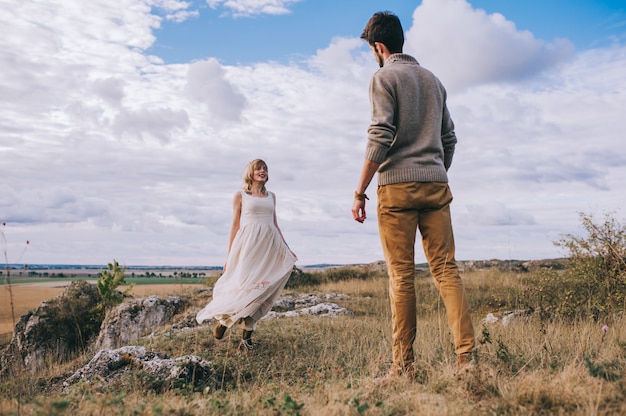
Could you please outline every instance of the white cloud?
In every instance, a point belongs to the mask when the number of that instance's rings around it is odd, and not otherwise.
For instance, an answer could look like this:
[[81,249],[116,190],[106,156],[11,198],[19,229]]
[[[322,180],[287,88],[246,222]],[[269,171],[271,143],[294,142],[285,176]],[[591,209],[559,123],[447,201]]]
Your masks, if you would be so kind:
[[192,11],[176,11],[175,13],[171,13],[166,15],[166,19],[177,23],[181,23],[191,18],[195,18],[199,17],[199,12],[196,10]]
[[192,4],[184,1],[176,0],[153,0],[153,4],[157,7],[164,10],[169,12],[173,12],[186,9]]
[[158,139],[163,144],[169,143],[173,139],[173,135],[183,132],[189,126],[189,120],[185,111],[175,111],[168,108],[160,108],[152,110],[132,111],[122,111],[118,113],[113,122],[112,127],[114,133],[119,136],[129,135],[143,140],[148,136]]
[[114,107],[120,107],[122,100],[124,97],[124,81],[121,79],[113,77],[109,77],[104,79],[98,79],[93,82],[92,88],[95,94],[107,103]]
[[191,18],[198,18],[200,14],[198,10],[188,10],[192,3],[178,0],[146,0],[147,4],[153,7],[154,12],[162,16],[165,20],[177,23],[181,23]]
[[371,53],[365,53],[360,49],[364,42],[360,39],[352,38],[339,38],[332,39],[331,44],[327,48],[320,50],[308,61],[312,69],[316,69],[331,77],[346,76],[352,78],[357,75],[360,78],[364,76],[364,72],[370,73],[376,67],[371,58]]
[[287,14],[290,13],[289,6],[302,0],[206,0],[206,2],[210,7],[215,9],[221,5],[229,10],[234,17],[246,17],[264,14],[275,15]]
[[235,86],[226,79],[224,70],[216,59],[213,58],[207,61],[197,62],[190,65],[187,74],[187,83],[184,90],[186,95],[195,102],[203,103],[217,122],[224,121],[238,121],[246,102],[245,96],[240,93]]
[[534,219],[531,214],[507,207],[504,203],[498,202],[488,204],[478,205],[470,204],[466,206],[467,210],[467,216],[465,219],[479,225],[492,225],[499,226],[522,225],[531,225],[535,223]]
[[414,13],[412,27],[406,31],[405,51],[418,57],[421,64],[437,73],[449,89],[460,89],[470,86],[503,81],[516,81],[532,77],[539,73],[565,61],[573,55],[573,45],[565,39],[555,39],[550,44],[535,38],[531,32],[517,30],[515,24],[500,14],[495,13],[490,15],[479,9],[473,9],[466,0],[424,0]]

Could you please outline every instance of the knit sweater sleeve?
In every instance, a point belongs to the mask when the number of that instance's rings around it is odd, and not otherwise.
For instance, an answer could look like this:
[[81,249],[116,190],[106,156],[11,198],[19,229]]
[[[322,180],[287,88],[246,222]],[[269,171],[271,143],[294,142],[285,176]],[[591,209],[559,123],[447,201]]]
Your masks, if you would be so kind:
[[444,103],[443,111],[442,126],[442,130],[441,134],[442,142],[444,153],[444,166],[447,171],[451,166],[456,145],[457,139],[455,132],[455,127],[447,107]]
[[371,112],[372,116],[371,123],[368,129],[368,140],[366,150],[365,158],[376,163],[381,163],[385,160],[387,153],[393,142],[396,132],[394,120],[396,101],[394,90],[385,82],[385,79],[379,73],[374,74],[370,83],[369,93],[371,105]]

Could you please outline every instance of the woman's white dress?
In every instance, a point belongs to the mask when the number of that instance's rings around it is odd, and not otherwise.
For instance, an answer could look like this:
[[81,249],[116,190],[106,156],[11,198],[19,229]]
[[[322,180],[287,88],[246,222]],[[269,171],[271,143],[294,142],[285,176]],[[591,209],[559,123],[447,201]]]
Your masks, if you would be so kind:
[[226,264],[226,270],[214,285],[212,301],[197,314],[196,318],[199,323],[212,318],[216,319],[223,325],[230,327],[236,324],[247,329],[255,329],[256,322],[270,311],[287,282],[297,259],[287,247],[274,223],[274,195],[269,191],[267,197],[254,197],[242,191],[242,205],[239,229],[232,243]]

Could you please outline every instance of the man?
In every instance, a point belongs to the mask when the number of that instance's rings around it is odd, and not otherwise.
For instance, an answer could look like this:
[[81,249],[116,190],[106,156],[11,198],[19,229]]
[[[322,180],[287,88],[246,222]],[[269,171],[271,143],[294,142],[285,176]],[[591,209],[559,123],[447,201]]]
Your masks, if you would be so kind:
[[389,374],[382,381],[401,376],[412,377],[414,360],[413,345],[416,335],[416,310],[414,249],[417,230],[421,233],[423,247],[432,275],[444,301],[449,324],[454,338],[458,366],[464,368],[475,343],[473,326],[463,284],[455,261],[455,249],[450,210],[452,195],[448,185],[447,171],[450,166],[457,141],[452,121],[446,105],[446,92],[440,81],[429,71],[420,66],[413,57],[402,53],[404,34],[399,18],[390,12],[377,12],[370,18],[361,36],[369,45],[381,68],[371,78],[370,88],[371,116],[364,164],[355,194],[352,210],[353,218],[362,224],[366,218],[366,190],[375,173],[378,172],[378,225],[389,277],[389,288],[392,318],[393,364]]

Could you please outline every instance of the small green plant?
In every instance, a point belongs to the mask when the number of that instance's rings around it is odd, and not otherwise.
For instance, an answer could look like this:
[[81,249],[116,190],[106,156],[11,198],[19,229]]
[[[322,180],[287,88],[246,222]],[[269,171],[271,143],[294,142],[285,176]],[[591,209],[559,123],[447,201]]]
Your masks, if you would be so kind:
[[487,343],[492,344],[491,335],[488,329],[484,324],[482,327],[482,339],[480,342],[481,344],[485,344]]
[[358,397],[354,397],[349,400],[348,404],[356,410],[358,414],[364,414],[370,407],[368,403],[367,402],[361,403],[360,399]]
[[222,400],[214,398],[210,398],[206,401],[210,406],[211,407],[218,410],[222,410],[227,409],[230,404],[230,400]]
[[300,411],[304,406],[304,404],[300,404],[293,400],[291,396],[287,392],[284,397],[284,402],[282,406],[281,405],[281,410],[286,414],[295,416],[299,416],[301,414]]
[[621,377],[621,369],[618,361],[614,361],[602,363],[594,363],[590,357],[587,354],[584,358],[585,364],[590,374],[594,377],[603,379],[607,381],[618,381]]
[[121,285],[126,284],[125,278],[126,266],[120,267],[119,263],[114,259],[113,262],[107,264],[107,270],[102,270],[100,273],[100,277],[97,282],[97,288],[101,298],[100,308],[107,310],[121,303],[125,294],[127,294],[133,288],[133,284],[129,285],[122,293],[116,289]]
[[498,343],[498,347],[496,353],[497,358],[504,362],[505,363],[509,363],[511,360],[511,355],[506,345],[502,340],[498,340],[497,343]]

